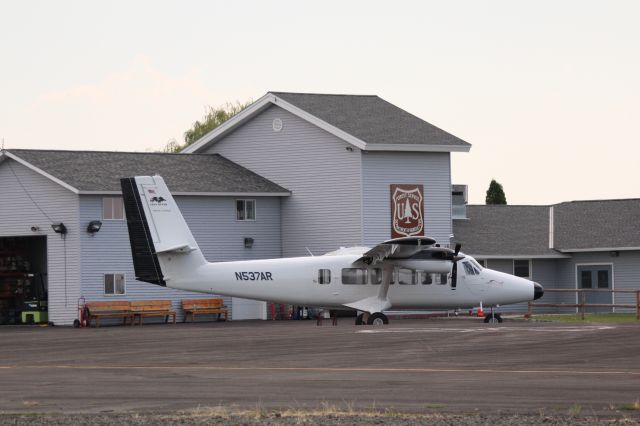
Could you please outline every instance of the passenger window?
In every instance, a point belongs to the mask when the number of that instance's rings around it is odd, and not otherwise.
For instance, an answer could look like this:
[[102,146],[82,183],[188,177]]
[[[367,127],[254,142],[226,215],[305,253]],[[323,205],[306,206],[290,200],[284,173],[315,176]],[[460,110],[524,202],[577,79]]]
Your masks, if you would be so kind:
[[350,284],[363,285],[367,283],[367,269],[355,268],[343,268],[342,271],[342,284]]
[[446,274],[440,274],[440,284],[442,285],[446,285],[448,282],[448,275]]
[[331,271],[328,269],[322,269],[318,270],[318,283],[321,284],[330,284],[331,280]]
[[416,276],[416,272],[415,270],[400,268],[398,271],[398,280],[399,284],[404,285],[414,285],[417,283]]
[[432,274],[425,271],[422,271],[422,284],[425,285],[429,285],[433,283]]
[[376,285],[383,283],[382,282],[382,270],[378,268],[373,269],[369,270],[369,280],[371,284]]

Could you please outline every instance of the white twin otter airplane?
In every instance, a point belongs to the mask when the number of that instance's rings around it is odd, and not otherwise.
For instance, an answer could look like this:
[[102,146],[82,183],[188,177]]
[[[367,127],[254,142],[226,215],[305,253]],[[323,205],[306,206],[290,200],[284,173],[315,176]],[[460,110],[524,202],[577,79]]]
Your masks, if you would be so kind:
[[[360,247],[344,248],[319,256],[210,263],[205,259],[164,181],[159,175],[121,179],[135,273],[138,280],[176,289],[304,306],[356,310],[361,312],[356,319],[356,324],[382,325],[389,323],[384,311],[391,309],[445,309],[487,307],[535,300],[543,296],[543,287],[538,283],[482,267],[472,257],[459,254],[460,244],[453,250],[438,246],[433,239],[425,237],[410,237],[388,240],[372,248]],[[485,321],[502,320],[496,315],[490,314]]]

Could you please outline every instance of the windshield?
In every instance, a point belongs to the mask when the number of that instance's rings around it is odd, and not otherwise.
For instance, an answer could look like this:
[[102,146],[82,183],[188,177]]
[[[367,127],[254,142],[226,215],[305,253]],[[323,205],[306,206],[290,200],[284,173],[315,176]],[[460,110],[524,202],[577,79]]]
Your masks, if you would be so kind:
[[468,261],[472,263],[478,270],[479,271],[481,271],[483,268],[476,260],[472,258],[468,258]]

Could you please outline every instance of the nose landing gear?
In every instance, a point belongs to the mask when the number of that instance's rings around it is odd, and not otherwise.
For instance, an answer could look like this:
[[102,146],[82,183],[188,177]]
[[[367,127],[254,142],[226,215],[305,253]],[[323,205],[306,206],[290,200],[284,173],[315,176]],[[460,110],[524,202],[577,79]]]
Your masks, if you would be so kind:
[[494,313],[493,306],[490,311],[484,318],[484,323],[502,323],[503,321],[499,313]]

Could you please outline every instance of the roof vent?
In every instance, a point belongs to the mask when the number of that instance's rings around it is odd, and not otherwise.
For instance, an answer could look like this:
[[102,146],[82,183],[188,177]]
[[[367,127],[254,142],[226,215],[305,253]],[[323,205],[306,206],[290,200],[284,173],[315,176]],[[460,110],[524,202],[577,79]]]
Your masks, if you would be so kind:
[[275,118],[272,123],[272,127],[275,132],[279,132],[281,131],[283,127],[283,123],[281,119],[279,118]]

